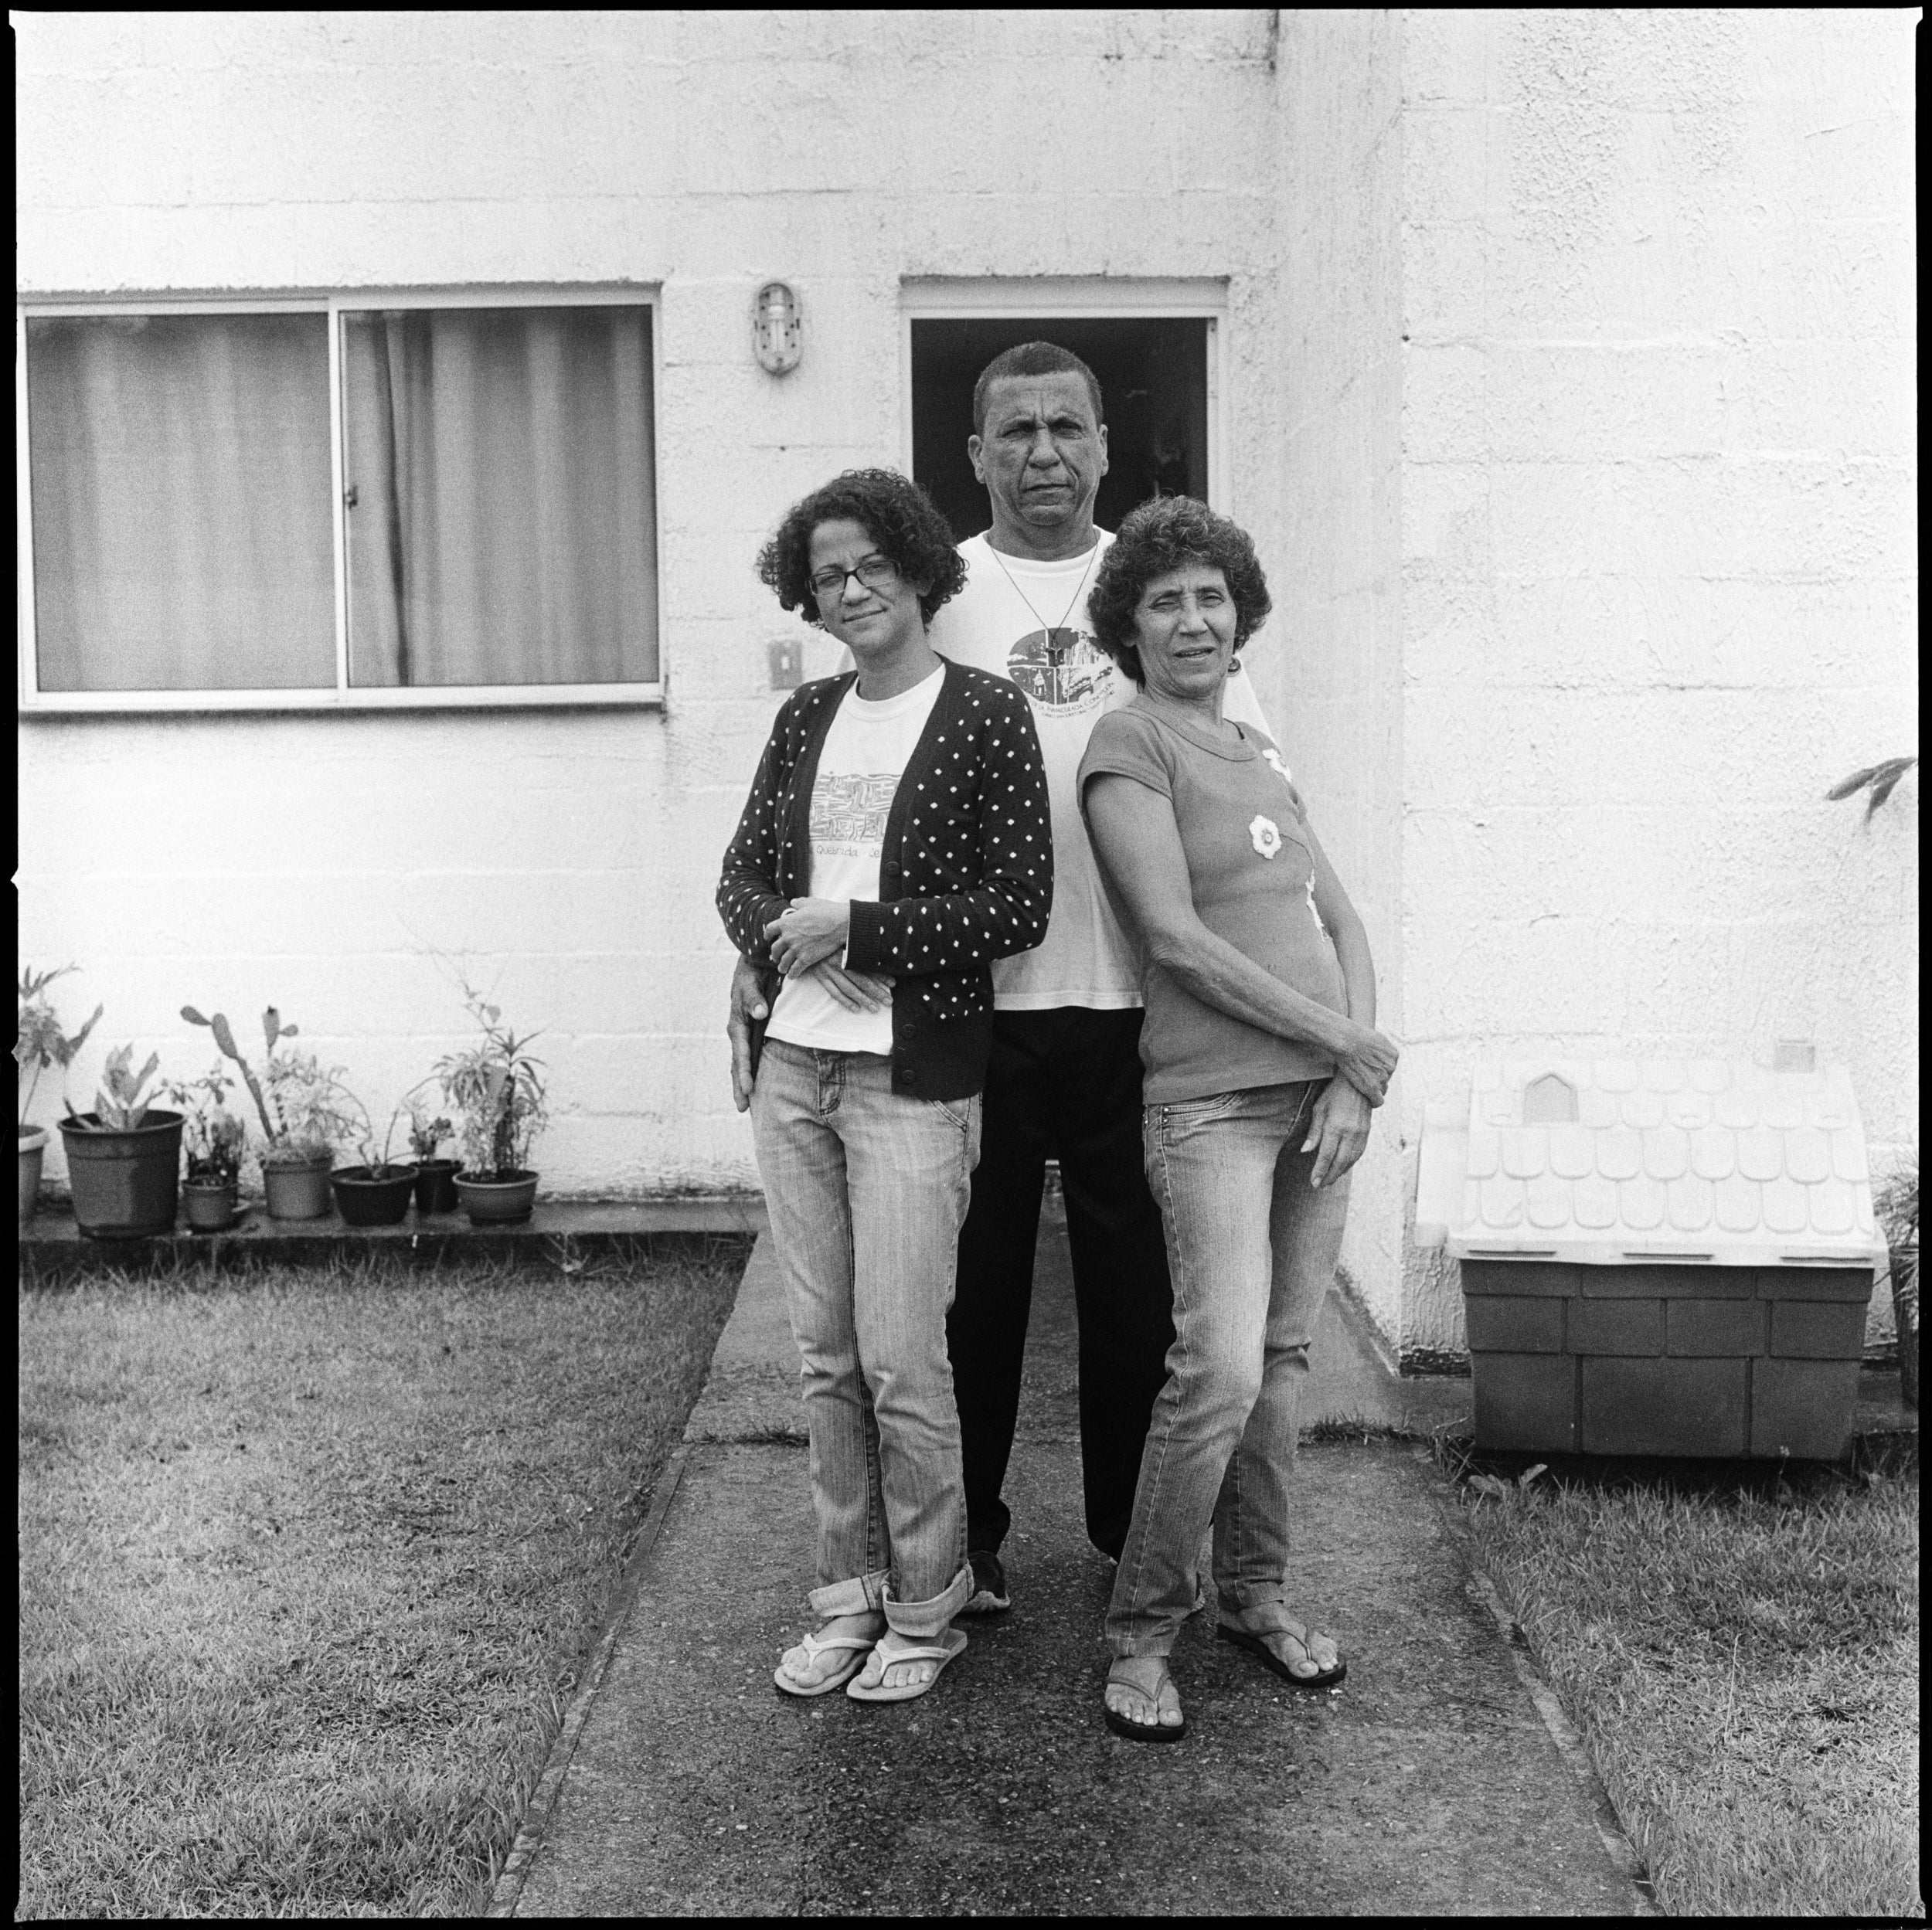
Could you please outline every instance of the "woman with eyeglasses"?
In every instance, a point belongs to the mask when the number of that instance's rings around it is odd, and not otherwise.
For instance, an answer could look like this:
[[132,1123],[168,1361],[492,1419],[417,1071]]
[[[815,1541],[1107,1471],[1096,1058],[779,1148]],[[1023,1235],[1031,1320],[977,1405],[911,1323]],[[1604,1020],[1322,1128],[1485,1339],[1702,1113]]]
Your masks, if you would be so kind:
[[1134,1507],[1106,1622],[1114,1656],[1103,1699],[1107,1726],[1134,1741],[1178,1741],[1186,1726],[1167,1659],[1196,1598],[1196,1562],[1211,1523],[1217,1636],[1241,1648],[1291,1688],[1323,1690],[1347,1672],[1335,1643],[1294,1608],[1288,1501],[1313,1324],[1336,1274],[1351,1167],[1360,1157],[1399,1056],[1396,1043],[1376,1028],[1375,972],[1366,933],[1274,743],[1224,710],[1228,674],[1271,607],[1253,543],[1233,522],[1185,497],[1158,499],[1131,512],[1101,564],[1088,605],[1097,640],[1139,688],[1132,701],[1096,725],[1079,772],[1080,804],[1104,876],[1142,952],[1143,1162],[1165,1222],[1175,1338],[1143,1452]]
[[849,471],[793,505],[759,558],[759,575],[779,599],[848,647],[856,670],[801,686],[778,714],[724,864],[716,901],[733,942],[777,983],[754,1066],[750,1112],[771,1229],[801,1357],[818,1542],[813,1630],[784,1655],[774,1682],[784,1694],[896,1702],[924,1694],[967,1641],[951,1622],[971,1595],[960,1439],[945,1334],[957,1245],[979,1146],[980,1101],[992,1029],[991,962],[1038,945],[1051,909],[1052,844],[1045,771],[1028,702],[1013,684],[940,659],[927,641],[929,619],[964,581],[951,529],[921,490],[896,473]]

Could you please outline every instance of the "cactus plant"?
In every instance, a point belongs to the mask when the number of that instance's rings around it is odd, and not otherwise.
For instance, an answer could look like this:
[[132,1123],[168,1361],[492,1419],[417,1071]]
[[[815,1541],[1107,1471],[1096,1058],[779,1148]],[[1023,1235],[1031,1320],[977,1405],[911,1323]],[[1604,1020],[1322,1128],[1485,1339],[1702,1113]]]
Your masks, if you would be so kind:
[[333,1146],[355,1135],[356,1120],[349,1108],[355,1103],[342,1083],[339,1068],[322,1068],[313,1054],[282,1049],[282,1041],[298,1036],[299,1027],[281,1022],[277,1007],[266,1007],[262,1018],[267,1055],[260,1075],[241,1053],[225,1014],[206,1016],[193,1006],[183,1006],[180,1015],[189,1023],[212,1030],[219,1052],[236,1064],[255,1104],[265,1139],[264,1164],[301,1163],[327,1155]]

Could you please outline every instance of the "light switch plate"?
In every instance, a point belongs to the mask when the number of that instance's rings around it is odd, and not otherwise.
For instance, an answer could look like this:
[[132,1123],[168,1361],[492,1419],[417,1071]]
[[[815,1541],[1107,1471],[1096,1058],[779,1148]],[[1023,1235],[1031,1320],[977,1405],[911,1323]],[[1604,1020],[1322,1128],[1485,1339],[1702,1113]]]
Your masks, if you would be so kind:
[[802,678],[802,651],[801,642],[794,637],[771,641],[767,647],[771,689],[777,690],[792,689],[799,686]]

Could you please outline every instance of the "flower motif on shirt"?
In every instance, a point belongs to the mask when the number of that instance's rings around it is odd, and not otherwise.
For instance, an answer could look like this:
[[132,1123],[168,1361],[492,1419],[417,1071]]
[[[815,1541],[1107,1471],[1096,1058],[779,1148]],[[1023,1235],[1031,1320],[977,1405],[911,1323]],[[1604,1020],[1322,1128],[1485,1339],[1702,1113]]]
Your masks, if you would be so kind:
[[1248,827],[1254,849],[1266,859],[1272,860],[1281,848],[1282,841],[1281,833],[1276,823],[1264,815],[1257,814]]
[[1264,759],[1285,783],[1292,783],[1290,771],[1277,750],[1271,747],[1266,747],[1260,752]]

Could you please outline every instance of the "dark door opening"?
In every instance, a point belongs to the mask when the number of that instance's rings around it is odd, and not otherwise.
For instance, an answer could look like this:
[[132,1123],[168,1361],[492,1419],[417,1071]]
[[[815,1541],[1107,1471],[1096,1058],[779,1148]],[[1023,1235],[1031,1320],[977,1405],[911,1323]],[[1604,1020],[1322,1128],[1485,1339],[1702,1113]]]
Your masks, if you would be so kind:
[[1161,318],[1027,317],[944,319],[915,317],[911,321],[913,476],[935,500],[960,541],[985,530],[990,521],[985,489],[975,477],[965,443],[972,430],[971,391],[980,370],[1003,349],[1032,339],[1053,341],[1084,359],[1101,384],[1111,468],[1100,484],[1094,519],[1109,531],[1137,504],[1159,495],[1186,494],[1205,501],[1208,494],[1207,320],[1203,318]]

